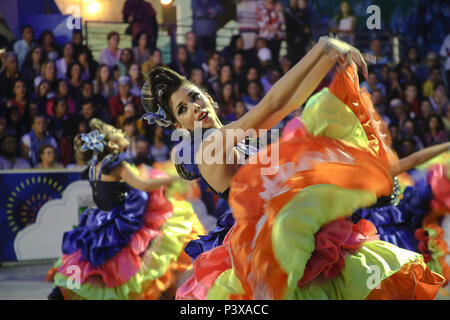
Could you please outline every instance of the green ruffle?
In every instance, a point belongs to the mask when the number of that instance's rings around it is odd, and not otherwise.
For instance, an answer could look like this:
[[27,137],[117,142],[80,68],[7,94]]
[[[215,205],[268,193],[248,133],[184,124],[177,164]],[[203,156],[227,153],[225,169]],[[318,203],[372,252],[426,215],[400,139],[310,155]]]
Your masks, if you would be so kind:
[[424,230],[426,230],[428,234],[429,238],[428,245],[427,243],[428,249],[432,252],[431,256],[431,260],[427,262],[427,266],[433,271],[439,274],[443,274],[443,269],[441,264],[439,260],[439,258],[443,257],[447,254],[439,248],[435,242],[436,236],[437,238],[438,232],[434,229],[425,227]]
[[302,113],[302,122],[308,132],[315,136],[324,136],[340,140],[352,146],[367,150],[369,145],[368,139],[360,122],[351,109],[334,95],[326,88],[324,88],[309,99]]
[[[129,280],[121,285],[114,288],[110,288],[105,285],[93,285],[89,283],[81,284],[79,289],[70,289],[70,285],[71,281],[65,276],[57,272],[54,274],[54,286],[58,286],[72,291],[82,298],[90,300],[128,300],[130,293],[138,293],[142,291],[142,282],[151,281],[157,279],[164,275],[172,262],[177,260],[184,246],[184,241],[191,231],[193,224],[194,213],[191,203],[184,201],[178,201],[170,198],[169,200],[174,208],[173,216],[166,220],[161,230],[162,236],[153,240],[149,249],[152,253],[152,257],[150,262],[145,269],[140,271]],[[54,266],[59,267],[62,260],[58,260]]]

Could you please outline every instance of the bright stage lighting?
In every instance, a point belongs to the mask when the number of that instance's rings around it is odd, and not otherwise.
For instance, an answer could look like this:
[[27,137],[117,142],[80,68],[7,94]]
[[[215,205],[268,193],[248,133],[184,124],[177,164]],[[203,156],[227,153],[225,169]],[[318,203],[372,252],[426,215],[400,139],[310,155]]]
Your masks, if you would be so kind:
[[160,0],[160,3],[163,5],[169,5],[174,1],[172,0]]
[[96,2],[92,2],[88,4],[87,9],[90,14],[94,14],[98,12],[99,12],[101,5],[100,7],[100,3]]

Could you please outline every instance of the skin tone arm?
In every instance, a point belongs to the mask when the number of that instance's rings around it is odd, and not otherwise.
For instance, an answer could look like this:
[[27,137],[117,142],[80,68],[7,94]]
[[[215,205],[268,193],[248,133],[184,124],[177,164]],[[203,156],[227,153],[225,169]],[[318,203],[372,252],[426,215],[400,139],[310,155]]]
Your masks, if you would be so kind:
[[[262,129],[270,129],[307,100],[317,86],[342,55],[342,54],[333,48],[326,49],[327,45],[325,41],[320,41],[313,49],[272,87],[256,107],[251,110],[238,120],[227,125],[217,130],[215,135],[223,138],[218,140],[211,134],[211,139],[207,139],[203,142],[204,146],[216,140],[215,151],[220,152],[225,158],[228,151],[232,148],[248,134],[244,134],[244,131],[251,129],[257,130]],[[235,135],[234,139],[226,139],[226,133],[229,128],[237,133],[239,128],[241,133]],[[361,56],[355,56],[355,52],[351,52],[351,56],[354,60],[362,62]]]
[[143,179],[138,176],[136,172],[132,170],[131,166],[127,163],[124,163],[122,166],[118,167],[111,172],[110,178],[105,177],[104,181],[117,181],[122,179],[133,188],[149,192],[157,189],[163,186],[167,186],[171,184],[176,181],[181,180],[181,178],[177,176],[167,178],[147,179]]
[[450,142],[445,143],[435,146],[429,147],[414,153],[407,157],[399,160],[398,163],[392,164],[389,171],[392,176],[394,176],[412,169],[417,166],[437,156],[443,152],[449,150],[450,146]]

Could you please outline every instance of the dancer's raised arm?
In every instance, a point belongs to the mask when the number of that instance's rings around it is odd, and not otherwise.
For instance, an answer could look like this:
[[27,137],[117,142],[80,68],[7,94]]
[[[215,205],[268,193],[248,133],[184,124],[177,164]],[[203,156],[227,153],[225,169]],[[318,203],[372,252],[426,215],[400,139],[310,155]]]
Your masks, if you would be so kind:
[[[218,149],[223,147],[225,152],[222,152],[225,158],[228,151],[248,135],[245,131],[251,129],[257,130],[262,129],[270,129],[294,110],[299,107],[306,101],[329,71],[338,61],[342,64],[348,64],[353,59],[362,69],[364,74],[367,75],[366,65],[358,50],[343,42],[332,38],[323,37],[310,52],[279,80],[275,84],[258,104],[251,110],[238,120],[220,128],[216,134],[222,136],[224,140],[217,144]],[[236,132],[234,140],[230,141],[227,140],[226,130],[232,129]],[[209,143],[206,139],[203,143]],[[211,136],[211,140],[215,139]]]
[[426,148],[422,150],[416,152],[407,157],[401,159],[397,162],[392,164],[389,171],[393,177],[401,173],[408,171],[421,164],[437,156],[443,152],[450,150],[450,142]]

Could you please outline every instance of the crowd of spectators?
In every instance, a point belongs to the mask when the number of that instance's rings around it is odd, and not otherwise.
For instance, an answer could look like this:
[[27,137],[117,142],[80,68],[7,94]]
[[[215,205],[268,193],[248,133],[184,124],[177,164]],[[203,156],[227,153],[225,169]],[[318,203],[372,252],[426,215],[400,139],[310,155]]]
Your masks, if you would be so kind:
[[[130,141],[127,151],[138,163],[150,163],[167,160],[174,142],[170,141],[171,129],[145,125],[139,119],[144,111],[140,101],[140,91],[146,76],[154,67],[162,65],[162,51],[156,47],[155,34],[139,28],[138,19],[132,13],[134,8],[128,8],[126,20],[132,24],[133,43],[127,49],[119,49],[120,34],[112,30],[106,37],[106,46],[100,53],[98,61],[94,60],[90,48],[83,44],[83,33],[75,29],[71,41],[59,46],[50,30],[35,36],[31,26],[22,27],[22,38],[11,44],[0,56],[0,169],[55,168],[79,168],[87,165],[74,155],[72,143],[75,134],[88,132],[89,119],[97,117],[123,130]],[[307,53],[312,37],[308,0],[291,0],[285,5],[275,0],[241,0],[237,6],[239,34],[232,37],[229,45],[220,51],[216,50],[215,39],[217,24],[207,24],[224,10],[217,0],[192,0],[192,7],[201,7],[193,31],[185,34],[184,44],[179,43],[169,66],[209,92],[219,105],[219,116],[223,124],[238,119],[257,104],[279,78]],[[423,148],[447,141],[450,128],[450,105],[448,99],[448,85],[450,50],[450,36],[446,37],[439,52],[429,52],[422,56],[418,47],[412,46],[406,49],[399,64],[394,64],[386,49],[387,43],[373,38],[368,48],[360,48],[371,60],[368,79],[360,84],[371,93],[373,104],[389,127],[394,148],[401,158]],[[352,42],[351,31],[354,26],[354,16],[348,2],[343,1],[334,25],[329,29],[346,36]],[[283,39],[287,42],[287,54],[280,57],[280,46]],[[199,32],[209,25],[208,34]],[[289,117],[278,127],[282,128]],[[321,85],[326,85],[327,77]]]

